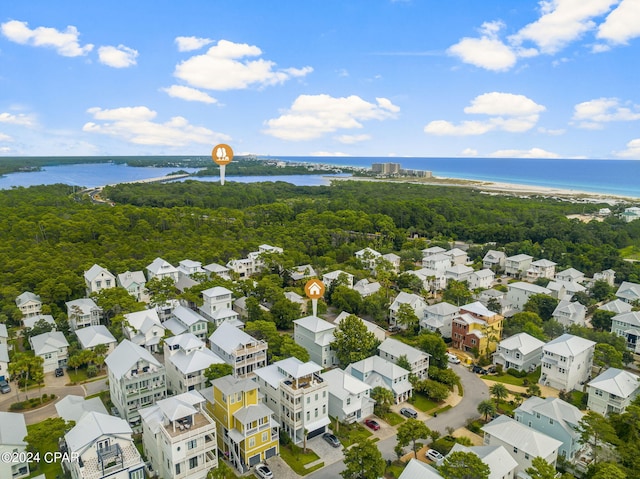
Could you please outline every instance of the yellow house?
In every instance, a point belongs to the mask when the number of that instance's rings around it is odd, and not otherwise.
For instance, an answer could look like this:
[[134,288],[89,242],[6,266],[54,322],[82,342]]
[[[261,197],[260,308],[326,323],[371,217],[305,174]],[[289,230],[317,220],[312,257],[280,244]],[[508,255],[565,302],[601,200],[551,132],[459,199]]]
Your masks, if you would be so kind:
[[207,407],[215,421],[217,426],[218,448],[240,473],[245,473],[248,469],[269,458],[279,454],[279,426],[273,417],[273,411],[260,401],[257,383],[249,379],[240,379],[229,375],[212,381],[212,386],[201,391],[202,395],[207,399]]
[[452,322],[452,343],[455,348],[468,352],[477,351],[480,355],[485,354],[489,355],[495,351],[502,335],[503,325],[503,317],[495,312],[489,310],[479,302],[475,302],[459,307],[459,314]]

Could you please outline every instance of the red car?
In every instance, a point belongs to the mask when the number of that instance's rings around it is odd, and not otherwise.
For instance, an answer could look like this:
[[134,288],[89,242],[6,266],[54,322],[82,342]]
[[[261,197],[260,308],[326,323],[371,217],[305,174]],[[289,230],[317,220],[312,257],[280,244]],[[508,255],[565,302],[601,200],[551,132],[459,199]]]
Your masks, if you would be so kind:
[[374,420],[372,419],[368,419],[364,421],[364,424],[373,430],[376,431],[380,429],[380,425]]

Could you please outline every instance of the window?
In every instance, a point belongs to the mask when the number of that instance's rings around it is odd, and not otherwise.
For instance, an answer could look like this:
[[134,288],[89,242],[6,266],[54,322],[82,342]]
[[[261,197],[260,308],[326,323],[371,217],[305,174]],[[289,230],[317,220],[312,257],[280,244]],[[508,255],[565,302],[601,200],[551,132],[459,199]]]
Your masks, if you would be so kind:
[[598,396],[602,397],[603,395],[603,391],[601,390],[595,389],[594,392],[595,395]]
[[193,449],[197,447],[197,440],[195,439],[188,441],[187,446],[188,450],[189,450]]
[[310,411],[307,411],[306,414],[306,418],[308,422],[310,419]]
[[[179,463],[175,465],[175,469],[176,475],[180,475],[181,473],[181,467],[180,467],[181,465]],[[167,462],[169,462],[168,460]]]
[[192,469],[196,468],[198,465],[198,457],[194,457],[189,459],[189,468]]
[[315,417],[318,417],[318,408],[315,408]]
[[346,401],[346,404],[349,405],[351,404],[351,399],[349,396]]
[[255,437],[251,437],[249,440],[249,447],[255,447]]
[[134,471],[131,471],[129,474],[129,479],[145,479],[144,469],[142,468],[141,468]]
[[529,459],[529,454],[527,453],[525,453],[525,459],[529,460],[527,459]]
[[513,451],[513,452],[517,454],[518,452],[518,448],[514,446]]
[[262,435],[262,441],[263,443],[268,441],[268,432],[263,432]]

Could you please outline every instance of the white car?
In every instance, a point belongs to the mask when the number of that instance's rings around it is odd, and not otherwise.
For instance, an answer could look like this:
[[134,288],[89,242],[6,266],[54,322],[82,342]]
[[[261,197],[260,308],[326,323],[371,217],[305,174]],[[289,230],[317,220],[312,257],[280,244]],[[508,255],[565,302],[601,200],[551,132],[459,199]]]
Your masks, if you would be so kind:
[[258,464],[255,468],[255,472],[258,477],[262,479],[272,479],[275,477],[274,476],[272,472],[267,465],[263,464]]
[[444,456],[439,452],[434,449],[429,449],[426,453],[426,458],[434,462],[438,463],[444,459]]
[[445,354],[447,355],[448,362],[455,364],[459,364],[460,363],[460,359],[454,354],[450,353]]

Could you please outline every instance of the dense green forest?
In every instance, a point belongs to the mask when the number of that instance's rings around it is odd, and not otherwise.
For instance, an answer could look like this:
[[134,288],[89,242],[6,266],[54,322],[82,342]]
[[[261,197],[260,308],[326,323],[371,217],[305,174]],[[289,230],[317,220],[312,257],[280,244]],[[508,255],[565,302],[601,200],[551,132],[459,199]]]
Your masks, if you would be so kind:
[[412,268],[411,258],[420,260],[419,249],[426,244],[425,239],[440,241],[460,240],[479,245],[470,249],[472,259],[481,258],[487,248],[503,248],[508,254],[525,253],[557,262],[560,270],[571,265],[589,275],[610,267],[617,272],[617,280],[640,281],[640,265],[621,260],[619,249],[640,243],[640,222],[624,223],[612,217],[603,222],[584,223],[567,219],[565,215],[598,209],[601,205],[588,205],[542,199],[523,199],[482,194],[471,189],[387,183],[340,182],[330,187],[299,187],[283,182],[254,184],[228,183],[224,185],[188,181],[174,184],[131,184],[105,188],[104,194],[116,203],[113,207],[91,203],[88,199],[74,196],[71,186],[53,185],[0,191],[0,320],[17,319],[14,298],[25,290],[36,292],[55,310],[61,310],[66,300],[84,296],[83,272],[96,262],[116,273],[143,268],[159,255],[175,265],[182,259],[224,263],[233,258],[240,258],[264,243],[283,247],[289,265],[311,263],[321,271],[337,267],[352,259],[353,253],[367,245],[382,252],[401,251],[405,268]]

